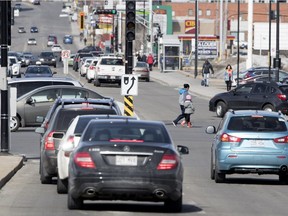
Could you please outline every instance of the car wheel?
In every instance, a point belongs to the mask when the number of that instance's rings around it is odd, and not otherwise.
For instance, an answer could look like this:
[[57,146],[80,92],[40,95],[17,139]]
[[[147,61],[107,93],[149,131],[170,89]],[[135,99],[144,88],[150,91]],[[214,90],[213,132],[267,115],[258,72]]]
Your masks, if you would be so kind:
[[45,170],[43,166],[43,162],[40,161],[40,178],[41,184],[51,184],[52,182],[52,177],[48,176],[48,175],[45,171]]
[[57,178],[57,193],[60,194],[66,194],[68,191],[68,181],[67,179],[63,179],[63,180],[59,178],[59,175]]
[[146,82],[150,82],[150,78],[146,78]]
[[164,201],[164,205],[165,209],[169,212],[174,212],[174,213],[183,211],[182,210],[182,195],[176,200],[172,200],[168,198],[168,199]]
[[95,79],[94,82],[94,86],[100,87],[101,85],[101,84],[98,79]]
[[55,63],[54,68],[56,68],[56,64]]
[[216,113],[217,117],[223,117],[226,112],[227,108],[226,104],[223,102],[221,101],[217,103],[216,108]]
[[275,108],[270,104],[268,104],[264,106],[263,109],[263,110],[273,112],[271,111],[275,111]]
[[10,120],[10,131],[13,132],[17,131],[19,129],[20,125],[20,121],[19,117],[15,116],[13,116]]
[[218,183],[224,183],[226,179],[226,175],[224,173],[220,173],[217,168],[216,166],[215,168],[215,182]]
[[83,200],[79,198],[73,198],[69,192],[68,193],[68,209],[72,210],[81,209],[83,205]]
[[215,170],[213,162],[213,157],[211,152],[211,156],[210,171],[210,177],[213,181],[215,178]]

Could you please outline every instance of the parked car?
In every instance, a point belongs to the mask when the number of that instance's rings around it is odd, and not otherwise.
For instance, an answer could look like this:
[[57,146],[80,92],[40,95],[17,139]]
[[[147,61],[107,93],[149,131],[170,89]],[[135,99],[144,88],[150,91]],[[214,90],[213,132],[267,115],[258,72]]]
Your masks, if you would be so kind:
[[222,183],[226,181],[226,176],[232,174],[247,174],[249,173],[262,175],[263,174],[272,174],[279,175],[279,180],[284,183],[288,184],[288,174],[287,170],[288,158],[288,138],[287,134],[288,126],[286,118],[282,113],[257,110],[237,111],[229,110],[220,123],[220,124],[217,130],[215,126],[208,126],[206,129],[206,133],[215,134],[211,149],[211,179],[215,180],[216,183]]
[[20,69],[21,67],[21,61],[18,61],[17,57],[15,56],[8,56],[8,74],[11,78],[16,77],[21,77]]
[[80,82],[68,77],[46,77],[45,79],[36,77],[35,77],[27,79],[25,78],[13,78],[9,80],[8,81],[8,86],[17,88],[17,98],[27,93],[40,87],[54,85],[62,85],[75,86],[82,87],[82,85]]
[[[241,85],[242,84],[253,81],[266,81],[264,80],[269,81],[269,69],[256,69],[256,70],[248,72],[246,74],[241,81]],[[288,72],[281,70],[279,70],[279,82],[285,82],[285,81],[288,77]],[[271,68],[270,71],[270,79],[271,81],[275,81],[276,79],[276,70],[275,68]]]
[[89,57],[83,57],[80,62],[79,65],[79,72],[82,77],[86,75],[88,67],[89,67],[91,62],[92,62],[93,58]]
[[88,45],[90,46],[87,46],[83,48],[78,50],[77,53],[87,53],[95,51],[101,52],[103,50],[99,47],[95,47],[97,46]]
[[24,73],[24,77],[28,78],[35,77],[51,77],[58,72],[52,72],[52,71],[49,66],[45,65],[30,65],[32,66],[28,66]]
[[252,109],[272,111],[280,111],[286,115],[288,112],[288,104],[287,100],[288,96],[288,84],[284,84],[278,83],[272,81],[270,82],[252,82],[245,84],[239,86],[231,91],[217,94],[209,100],[209,110],[216,113],[217,117],[223,117],[226,112],[230,109],[239,110]]
[[63,85],[56,85],[52,86],[46,86],[38,88],[23,95],[17,99],[17,116],[11,117],[10,125],[10,129],[12,132],[17,131],[19,127],[37,126],[41,125],[48,111],[56,99],[60,97],[68,99],[83,98],[104,98],[99,94],[89,89],[81,87]]
[[[62,105],[58,106],[52,116],[47,129],[43,135],[44,127],[36,128],[35,132],[42,134],[41,142],[40,147],[41,151],[40,156],[40,180],[42,184],[50,184],[53,177],[57,177],[57,150],[62,139],[62,134],[66,132],[68,128],[70,123],[76,116],[80,115],[103,114],[116,115],[120,115],[118,107],[111,106],[111,102],[110,99],[103,99],[102,101],[98,100],[93,102],[88,102],[83,99],[82,103],[78,104],[72,104]],[[101,104],[97,104],[98,101]]]
[[73,36],[71,35],[65,35],[63,38],[63,43],[66,44],[73,44]]
[[[85,200],[115,200],[154,201],[164,202],[165,209],[172,212],[180,212],[182,208],[183,176],[184,169],[181,160],[180,154],[189,154],[189,149],[184,146],[175,146],[163,122],[157,121],[139,120],[109,119],[99,119],[95,120],[91,120],[84,131],[77,147],[70,155],[68,186],[68,209],[81,209]],[[101,176],[105,177],[104,182]]]
[[21,26],[19,27],[18,28],[18,33],[26,33],[25,27]]
[[73,69],[74,71],[78,71],[79,67],[79,63],[81,59],[81,58],[86,57],[91,57],[92,59],[93,55],[90,53],[76,53],[76,54],[73,60]]
[[70,54],[70,58],[68,60],[68,65],[69,67],[73,67],[73,64],[74,58],[76,54]]
[[[67,133],[63,133],[63,137],[59,145],[57,156],[57,169],[58,173],[57,184],[57,192],[60,194],[67,193],[68,185],[68,167],[70,159],[69,155],[78,145],[81,136],[88,123],[93,119],[136,119],[134,120],[138,119],[133,117],[128,116],[114,115],[81,115],[74,118],[66,132]],[[65,149],[69,149],[66,152]]]
[[87,82],[90,83],[94,80],[95,76],[96,66],[99,60],[99,58],[98,57],[94,57],[88,68],[87,67],[86,78]]
[[57,62],[57,58],[52,51],[42,51],[39,56],[39,60],[41,63],[41,64],[45,65],[54,66],[54,68],[56,68]]
[[30,33],[38,33],[39,32],[38,27],[34,26],[33,25],[30,29]]
[[27,40],[27,44],[30,45],[37,45],[37,42],[35,38],[30,38]]
[[33,0],[30,2],[34,5],[40,5],[40,0]]
[[138,61],[132,71],[132,74],[138,75],[139,80],[140,79],[143,79],[147,81],[145,82],[149,82],[150,80],[150,74],[149,65],[145,62]]

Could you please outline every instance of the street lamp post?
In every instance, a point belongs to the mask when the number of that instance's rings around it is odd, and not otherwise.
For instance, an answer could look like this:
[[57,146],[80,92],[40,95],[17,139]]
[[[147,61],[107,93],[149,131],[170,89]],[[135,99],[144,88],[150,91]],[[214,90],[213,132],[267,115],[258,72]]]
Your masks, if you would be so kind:
[[194,78],[196,78],[198,74],[198,2],[199,1],[195,0],[195,65]]

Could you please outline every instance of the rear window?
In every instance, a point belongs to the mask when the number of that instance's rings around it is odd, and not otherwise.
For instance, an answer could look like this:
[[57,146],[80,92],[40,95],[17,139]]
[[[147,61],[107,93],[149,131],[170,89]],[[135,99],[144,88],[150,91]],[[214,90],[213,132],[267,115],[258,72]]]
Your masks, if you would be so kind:
[[227,129],[230,130],[234,131],[261,132],[282,132],[287,131],[286,122],[285,124],[285,119],[280,117],[276,117],[256,115],[252,116],[250,116],[232,117],[229,122],[228,125]]
[[121,123],[97,123],[97,121],[91,121],[87,129],[83,135],[83,141],[89,142],[98,141],[121,142],[132,142],[139,143],[147,142],[168,143],[172,143],[167,133],[166,129],[159,125],[146,125],[134,123],[133,124]]
[[101,60],[101,64],[104,65],[122,65],[120,66],[124,65],[123,60],[121,59],[103,58]]
[[68,128],[72,119],[79,115],[99,114],[108,114],[115,115],[117,114],[115,110],[114,109],[100,108],[96,108],[92,109],[82,109],[84,110],[78,109],[63,109],[59,110],[58,114],[56,117],[55,125],[54,129],[58,131],[67,131]]

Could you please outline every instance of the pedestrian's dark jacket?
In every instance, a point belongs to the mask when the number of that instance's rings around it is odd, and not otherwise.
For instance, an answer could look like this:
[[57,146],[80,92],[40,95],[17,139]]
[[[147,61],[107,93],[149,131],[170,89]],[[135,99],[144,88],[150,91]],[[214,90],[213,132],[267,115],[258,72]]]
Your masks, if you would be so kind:
[[142,57],[142,61],[145,62],[147,61],[147,58],[145,54],[143,54]]
[[206,74],[210,73],[210,69],[213,75],[214,73],[214,71],[212,66],[210,62],[209,61],[205,61],[205,63],[203,65],[202,70],[202,74]]

